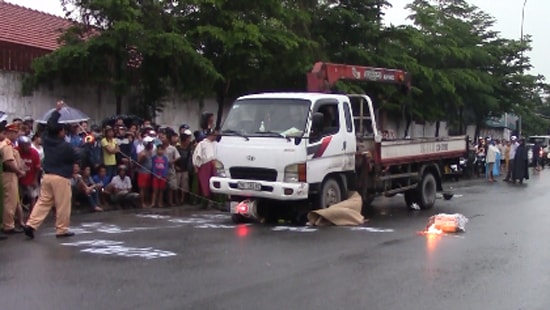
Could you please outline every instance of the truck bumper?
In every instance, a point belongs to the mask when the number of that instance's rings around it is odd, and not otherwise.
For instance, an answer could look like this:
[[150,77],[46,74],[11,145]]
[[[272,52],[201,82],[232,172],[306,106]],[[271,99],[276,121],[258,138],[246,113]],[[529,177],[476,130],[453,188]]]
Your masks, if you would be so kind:
[[262,198],[287,201],[300,200],[308,199],[309,189],[309,184],[305,183],[290,183],[276,182],[243,180],[217,177],[212,177],[210,180],[210,187],[211,191],[218,194],[222,194],[256,198]]

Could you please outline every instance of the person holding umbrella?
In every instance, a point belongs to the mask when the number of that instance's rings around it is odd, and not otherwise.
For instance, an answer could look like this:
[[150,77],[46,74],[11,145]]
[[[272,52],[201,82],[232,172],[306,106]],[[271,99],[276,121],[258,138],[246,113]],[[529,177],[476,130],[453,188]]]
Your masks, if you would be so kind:
[[41,189],[38,200],[33,208],[29,218],[24,228],[24,232],[29,238],[33,239],[35,230],[38,229],[54,205],[56,208],[56,237],[58,238],[74,236],[74,233],[69,231],[71,208],[72,193],[70,180],[72,176],[73,169],[73,165],[79,162],[79,153],[73,148],[71,144],[65,141],[65,127],[58,121],[64,116],[66,120],[70,121],[69,116],[63,115],[64,101],[58,101],[55,110],[51,113],[47,122],[47,130],[43,137],[43,144],[45,155],[43,165],[44,175],[42,180]]

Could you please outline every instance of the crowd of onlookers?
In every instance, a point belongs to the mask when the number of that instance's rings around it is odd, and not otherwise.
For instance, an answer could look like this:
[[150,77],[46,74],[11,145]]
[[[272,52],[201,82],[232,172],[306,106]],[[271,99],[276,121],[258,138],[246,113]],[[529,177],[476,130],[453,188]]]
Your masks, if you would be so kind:
[[[187,203],[197,203],[199,195],[209,196],[209,191],[198,178],[206,157],[201,154],[212,153],[206,156],[208,180],[214,171],[212,161],[215,152],[210,142],[215,142],[214,115],[210,113],[204,113],[201,118],[199,130],[192,131],[189,125],[183,124],[177,128],[163,127],[153,124],[150,120],[140,121],[119,117],[101,125],[89,125],[86,121],[66,125],[66,139],[80,154],[81,161],[74,165],[71,181],[73,192],[73,205],[88,204],[93,211],[102,212],[106,206],[135,207],[147,208],[180,205]],[[42,124],[35,125],[31,118],[25,119],[14,119],[13,124],[18,124],[18,132],[10,137],[19,152],[26,171],[25,176],[19,179],[20,185],[21,206],[27,209],[32,208],[38,197],[41,173],[41,162],[45,156],[41,143]],[[200,152],[195,150],[201,141],[206,141]]]
[[[491,137],[480,137],[474,145],[474,150],[476,157],[474,161],[475,174],[486,177],[489,182],[496,182],[499,175],[504,176],[504,181],[514,183],[518,182],[523,184],[523,180],[529,179],[528,169],[529,165],[528,151],[524,139],[515,136],[511,136],[509,140],[492,139]],[[540,169],[539,161],[535,159],[535,169],[538,170]]]

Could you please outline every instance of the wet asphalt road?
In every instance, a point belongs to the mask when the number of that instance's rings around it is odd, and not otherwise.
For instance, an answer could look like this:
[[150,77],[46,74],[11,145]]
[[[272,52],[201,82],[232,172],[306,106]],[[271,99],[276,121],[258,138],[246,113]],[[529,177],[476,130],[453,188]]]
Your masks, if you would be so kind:
[[[235,227],[224,213],[187,211],[180,209],[143,213],[135,211],[77,215],[73,217],[73,227],[78,235],[70,239],[56,240],[51,222],[44,225],[32,242],[19,235],[0,242],[0,303],[2,309],[382,309],[550,309],[550,249],[547,241],[550,234],[550,170],[547,169],[524,185],[478,183],[457,189],[458,196],[450,201],[438,200],[435,208],[427,212],[406,211],[401,197],[377,200],[375,213],[367,224],[359,229],[336,227],[317,229],[302,227],[252,225]],[[470,219],[466,233],[458,236],[423,236],[416,233],[426,225],[428,216],[441,212],[461,212]]]

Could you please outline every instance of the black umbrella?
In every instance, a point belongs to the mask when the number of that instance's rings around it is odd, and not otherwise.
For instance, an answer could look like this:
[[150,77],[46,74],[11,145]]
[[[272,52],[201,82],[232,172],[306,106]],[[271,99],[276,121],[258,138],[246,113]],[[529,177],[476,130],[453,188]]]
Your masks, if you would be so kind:
[[128,115],[124,114],[122,115],[116,115],[106,118],[102,121],[102,125],[103,127],[108,125],[113,126],[116,122],[118,119],[122,119],[126,127],[130,127],[133,124],[138,124],[138,125],[143,123],[143,119],[138,116],[134,115]]

